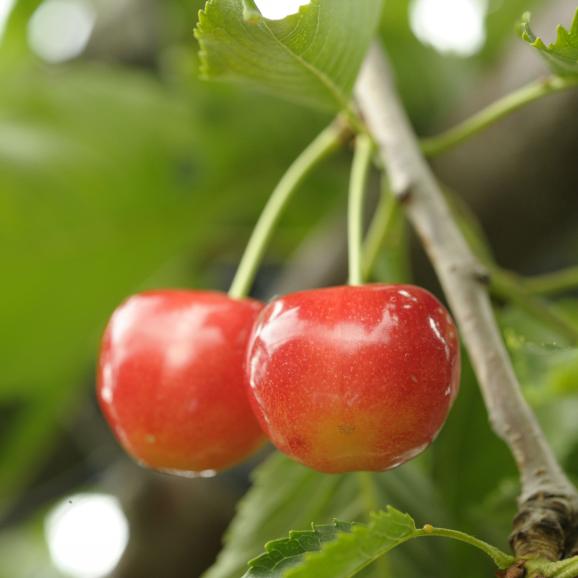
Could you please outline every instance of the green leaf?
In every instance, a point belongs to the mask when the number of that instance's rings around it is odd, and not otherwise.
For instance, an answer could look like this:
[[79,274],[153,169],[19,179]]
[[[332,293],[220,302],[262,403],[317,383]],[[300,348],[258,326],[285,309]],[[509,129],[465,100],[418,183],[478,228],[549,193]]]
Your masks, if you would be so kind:
[[351,94],[358,71],[379,22],[382,0],[312,0],[310,4],[302,7],[298,13],[277,21],[269,20],[255,14],[256,9],[252,3],[251,14],[249,18],[242,0],[209,0],[204,10],[200,12],[196,35],[200,43],[201,71],[204,78],[244,81],[282,96],[311,106],[335,110],[348,109]]
[[[555,453],[567,471],[576,476],[578,449],[578,422],[576,418],[578,410],[578,348],[561,344],[557,335],[550,328],[520,309],[512,306],[503,309],[499,316],[508,348],[517,374],[524,387],[524,393],[537,412],[540,422]],[[578,324],[578,300],[569,298],[554,302],[556,309],[570,322]]]
[[335,540],[341,532],[350,533],[353,527],[354,523],[335,520],[333,524],[321,525],[312,524],[312,529],[308,531],[291,531],[288,538],[274,540],[266,544],[265,548],[266,552],[249,562],[249,569],[243,578],[257,578],[263,576],[270,578],[282,577],[288,569],[300,563],[307,552],[319,551],[325,543]]
[[546,45],[542,39],[534,34],[530,27],[530,12],[525,12],[519,25],[519,32],[521,37],[532,46],[538,49],[553,71],[558,74],[563,75],[578,76],[578,9],[577,9],[569,30],[560,25],[557,28],[557,36],[555,42]]
[[[518,308],[511,306],[501,312],[500,319],[508,347],[512,356],[515,368],[525,388],[525,393],[535,405],[546,404],[557,397],[574,396],[578,391],[578,348],[561,343],[558,335],[540,321]],[[570,324],[578,325],[578,301],[571,299],[557,301],[553,306]]]
[[[275,453],[255,471],[253,486],[240,504],[237,515],[226,535],[225,545],[215,565],[205,574],[204,578],[239,578],[246,570],[247,561],[259,555],[265,543],[275,537],[285,536],[294,528],[309,528],[311,522],[328,523],[335,519],[363,521],[367,519],[367,500],[361,487],[358,474],[324,475],[293,462],[281,454]],[[438,497],[431,484],[415,461],[393,471],[380,474],[369,474],[375,487],[376,503],[371,509],[378,509],[388,503],[392,503],[424,521],[431,520],[448,523]],[[429,578],[445,578],[447,569],[453,570],[447,558],[447,544],[441,545],[415,541],[386,560],[392,569],[391,576],[402,575],[406,578],[421,578],[426,572]],[[390,574],[384,575],[379,578],[389,578]]]
[[283,575],[289,578],[343,578],[354,576],[370,564],[400,544],[416,536],[416,528],[413,519],[408,515],[400,512],[389,506],[387,510],[373,514],[369,525],[359,525],[352,527],[351,532],[343,532],[336,534],[335,539],[324,544],[318,552],[313,552],[304,556],[301,564],[287,571]]
[[[170,286],[207,286],[214,275],[216,286],[224,285],[223,270],[234,265],[264,201],[288,161],[324,122],[320,114],[262,95],[198,81],[191,54],[182,53],[171,66],[188,67],[172,79],[183,78],[177,85],[161,82],[154,74],[83,64],[53,69],[21,64],[2,70],[0,129],[0,239],[3,249],[0,347],[2,362],[0,385],[0,508],[10,506],[49,458],[57,437],[74,417],[91,384],[99,336],[113,308],[130,293],[148,288]],[[301,230],[285,221],[272,249],[279,260],[335,200],[335,191],[348,169],[335,162],[316,175],[291,210]],[[256,175],[253,161],[266,155],[268,161]],[[237,112],[255,107],[261,112],[256,118]],[[283,133],[269,132],[282,117],[284,125]],[[244,134],[244,139],[231,139],[230,134]]]
[[243,578],[349,578],[358,574],[398,546],[414,538],[431,536],[447,538],[469,544],[482,551],[493,560],[498,568],[506,568],[513,563],[514,559],[493,546],[462,532],[441,528],[435,528],[429,524],[418,530],[413,519],[409,516],[388,505],[387,510],[371,513],[370,522],[366,525],[335,521],[332,525],[319,526],[313,525],[311,531],[297,532],[290,532],[290,538],[271,541],[266,546],[266,553],[249,562],[249,570]]

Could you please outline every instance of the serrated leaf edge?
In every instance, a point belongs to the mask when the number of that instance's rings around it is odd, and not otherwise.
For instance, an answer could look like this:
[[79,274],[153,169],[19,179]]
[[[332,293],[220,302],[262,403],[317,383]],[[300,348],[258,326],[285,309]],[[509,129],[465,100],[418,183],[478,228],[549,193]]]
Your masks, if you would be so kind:
[[[279,46],[293,58],[324,86],[340,109],[348,112],[351,108],[350,101],[332,81],[322,72],[309,63],[282,43],[268,25],[269,20],[261,15],[260,19],[245,20],[250,24],[262,27]],[[208,22],[211,10],[219,8],[215,4],[220,0],[208,0],[203,9],[199,10],[197,24],[194,30],[194,35],[199,44],[199,75],[204,80],[212,80],[217,79],[219,75],[211,72],[207,47],[203,37],[203,28]],[[301,5],[296,13],[288,15],[284,20],[293,19],[297,20],[305,17],[308,11],[316,8],[320,10],[320,0],[311,0],[309,4]]]
[[[321,549],[329,536],[332,541],[338,534],[350,532],[356,524],[355,522],[346,522],[335,519],[332,524],[326,524],[322,525],[311,523],[311,530],[297,531],[289,531],[289,538],[283,538],[270,541],[265,544],[265,552],[249,561],[248,564],[249,570],[254,569],[262,568],[266,570],[275,570],[279,563],[288,559],[294,556],[298,556]],[[290,547],[295,549],[293,554],[283,555],[279,550],[285,547]],[[305,540],[311,540],[309,546],[304,547],[302,543]],[[310,545],[314,549],[309,549]],[[272,562],[272,564],[266,562]]]
[[[405,534],[390,536],[385,535],[385,538],[393,542],[384,545],[380,550],[378,555],[372,556],[361,566],[355,570],[355,575],[368,566],[376,560],[402,544],[410,540],[419,536],[415,523],[412,517],[407,514],[402,512],[391,506],[387,506],[385,510],[370,513],[370,523],[366,525],[362,524],[356,524],[349,533],[345,533],[337,535],[335,540],[327,543],[318,551],[307,552],[304,557],[303,563],[314,561],[316,557],[329,555],[332,550],[339,549],[344,542],[356,541],[356,535],[369,531],[370,533],[377,523],[381,522],[385,518],[389,518],[392,525],[399,526],[404,530],[409,530]],[[298,571],[299,567],[291,568],[282,576],[289,578],[293,577],[293,571]],[[406,524],[399,523],[395,518],[403,518]]]
[[569,29],[567,29],[560,24],[556,27],[556,40],[547,45],[540,36],[535,35],[532,30],[530,25],[531,19],[531,12],[525,12],[522,16],[518,26],[518,33],[521,38],[533,47],[541,51],[544,58],[549,56],[555,59],[554,65],[563,68],[563,63],[566,63],[572,68],[566,72],[576,75],[576,68],[578,65],[578,60],[573,60],[562,55],[557,52],[557,44],[563,41],[571,35],[578,35],[578,7],[576,10]]
[[[402,530],[399,535],[383,535],[389,542],[384,544],[377,555],[371,554],[366,562],[355,570],[356,574],[382,556],[411,539],[423,537],[443,537],[463,542],[475,547],[492,559],[498,568],[505,569],[514,563],[514,558],[495,547],[463,532],[434,527],[429,524],[418,530],[412,517],[388,505],[385,510],[371,513],[369,524],[363,524],[334,520],[332,525],[320,525],[312,524],[312,529],[307,531],[290,531],[289,537],[268,542],[265,546],[265,553],[249,561],[249,568],[245,576],[248,576],[252,569],[261,569],[267,571],[275,571],[281,562],[285,562],[293,557],[303,556],[302,564],[310,562],[319,556],[327,556],[332,550],[340,548],[344,542],[356,541],[356,535],[367,532],[379,534],[375,526],[389,517],[388,523],[394,526],[400,526]],[[292,543],[302,549],[285,557],[279,550],[279,546],[286,546]],[[302,566],[288,567],[283,573],[284,577],[291,578]],[[304,549],[300,543],[303,538],[318,540],[313,543],[314,548]],[[270,562],[267,564],[260,564],[264,561]],[[404,523],[399,522],[403,518]]]

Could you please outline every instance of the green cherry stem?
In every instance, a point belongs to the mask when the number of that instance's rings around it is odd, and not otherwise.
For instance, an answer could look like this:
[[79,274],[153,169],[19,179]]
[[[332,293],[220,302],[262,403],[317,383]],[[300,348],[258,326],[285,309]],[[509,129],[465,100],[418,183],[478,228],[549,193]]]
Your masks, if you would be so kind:
[[384,175],[381,195],[366,237],[363,256],[363,276],[366,280],[371,278],[380,252],[386,240],[397,220],[400,208],[400,204],[391,192],[387,183],[387,179]]
[[364,229],[363,225],[364,215],[364,210],[368,178],[372,160],[373,146],[371,138],[366,134],[359,134],[356,139],[355,152],[351,174],[348,216],[349,278],[349,285],[362,285],[364,280],[363,271],[363,245]]
[[341,146],[347,139],[350,133],[350,128],[338,119],[317,136],[317,137],[296,159],[281,179],[268,201],[254,229],[229,291],[229,296],[233,298],[244,298],[249,293],[259,266],[261,262],[269,242],[282,214],[293,195],[308,175],[318,164]]
[[421,140],[421,148],[424,154],[431,157],[445,152],[487,128],[518,109],[547,95],[563,91],[578,86],[578,77],[562,77],[554,75],[543,79],[533,82],[498,100],[479,112],[440,135]]

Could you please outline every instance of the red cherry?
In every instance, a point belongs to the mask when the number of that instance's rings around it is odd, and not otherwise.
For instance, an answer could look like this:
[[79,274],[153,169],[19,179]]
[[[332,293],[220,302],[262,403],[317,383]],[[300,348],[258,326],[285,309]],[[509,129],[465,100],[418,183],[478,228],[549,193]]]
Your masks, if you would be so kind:
[[261,303],[251,300],[234,300],[221,293],[182,291],[158,291],[139,294],[130,298],[115,311],[104,334],[98,372],[97,392],[100,405],[113,431],[123,447],[138,461],[152,468],[182,475],[195,475],[223,469],[242,461],[262,443],[264,437],[247,400],[244,367],[247,342],[254,322],[262,307]]
[[263,309],[249,344],[247,367],[251,401],[264,429],[278,449],[311,468],[328,473],[363,470],[380,471],[396,467],[421,453],[434,439],[443,425],[459,387],[460,355],[456,327],[444,306],[426,290],[410,285],[370,285],[359,287],[340,287],[300,292],[277,299]]

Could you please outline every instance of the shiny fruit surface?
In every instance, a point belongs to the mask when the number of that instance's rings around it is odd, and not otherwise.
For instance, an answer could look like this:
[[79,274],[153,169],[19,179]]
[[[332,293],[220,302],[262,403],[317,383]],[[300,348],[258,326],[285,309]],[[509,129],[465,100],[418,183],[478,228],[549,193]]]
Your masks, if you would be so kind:
[[460,374],[460,354],[457,330],[445,307],[428,291],[411,285],[368,285],[356,287],[339,287],[299,292],[275,300],[264,309],[255,327],[249,346],[247,367],[251,401],[264,429],[278,449],[311,468],[324,472],[379,471],[393,468],[421,453],[433,440],[441,428],[458,391]]
[[102,409],[120,444],[139,462],[152,468],[184,475],[204,474],[229,467],[243,460],[263,442],[264,436],[249,405],[244,368],[247,342],[254,322],[263,306],[258,301],[230,299],[227,295],[215,292],[177,291],[158,291],[138,294],[125,301],[112,315],[103,338],[98,371],[97,395]]

